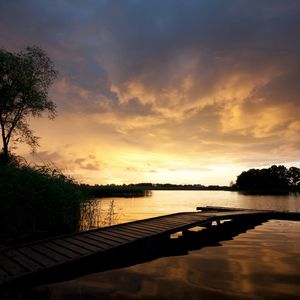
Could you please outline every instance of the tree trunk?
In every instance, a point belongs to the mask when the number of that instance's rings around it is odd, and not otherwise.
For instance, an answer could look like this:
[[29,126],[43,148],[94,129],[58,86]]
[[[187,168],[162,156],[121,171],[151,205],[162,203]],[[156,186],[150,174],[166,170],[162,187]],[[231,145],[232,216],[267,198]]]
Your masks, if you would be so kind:
[[1,163],[6,164],[9,162],[9,157],[8,144],[3,137],[3,145],[1,157]]

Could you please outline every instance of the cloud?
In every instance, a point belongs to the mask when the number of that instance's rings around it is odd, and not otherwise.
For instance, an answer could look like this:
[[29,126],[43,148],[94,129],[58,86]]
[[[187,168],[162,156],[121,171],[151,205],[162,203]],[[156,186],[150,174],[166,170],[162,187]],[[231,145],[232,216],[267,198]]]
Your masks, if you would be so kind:
[[54,152],[46,151],[39,151],[37,152],[32,154],[36,162],[41,163],[53,163],[62,159],[62,157],[60,153],[53,151]]
[[[79,170],[104,171],[103,178],[117,178],[122,181],[124,170],[135,175],[148,170],[171,169],[181,171],[187,169],[193,170],[193,160],[202,159],[195,168],[204,173],[206,168],[211,170],[214,163],[251,163],[252,159],[260,165],[263,161],[296,161],[300,151],[299,138],[300,62],[299,58],[300,42],[300,6],[298,0],[278,1],[245,1],[233,0],[222,2],[216,0],[204,1],[159,0],[147,1],[25,1],[16,0],[0,2],[0,37],[4,48],[16,51],[27,45],[36,44],[45,49],[59,70],[61,75],[51,90],[51,97],[58,103],[59,115],[54,125],[48,128],[38,122],[34,125],[49,142],[44,142],[47,154],[60,153],[54,159]],[[59,152],[58,148],[61,143],[68,143],[72,145],[66,153]],[[131,153],[141,153],[137,165],[129,158]],[[184,161],[182,168],[171,160]],[[86,158],[85,153],[94,153],[95,158]],[[146,161],[152,161],[151,166],[145,169]],[[114,176],[112,170],[118,170]]]
[[95,155],[90,155],[86,158],[87,157],[82,158],[78,158],[74,160],[75,165],[81,169],[96,171],[102,170],[101,169],[105,166],[104,165],[101,161],[96,159]]

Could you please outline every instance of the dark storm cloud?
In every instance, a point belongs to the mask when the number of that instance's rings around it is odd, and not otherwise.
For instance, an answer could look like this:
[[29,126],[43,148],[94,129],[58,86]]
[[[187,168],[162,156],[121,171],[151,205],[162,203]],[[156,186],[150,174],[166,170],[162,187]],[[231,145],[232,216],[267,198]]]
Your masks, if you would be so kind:
[[[132,78],[137,78],[150,88],[160,88],[178,83],[185,72],[192,72],[201,78],[207,89],[228,72],[235,72],[247,68],[252,73],[271,64],[284,65],[291,61],[285,56],[298,57],[300,28],[299,23],[299,6],[298,1],[197,1],[41,1],[18,1],[0,1],[2,46],[19,47],[34,43],[43,46],[58,63],[62,74],[67,76],[73,83],[85,89],[93,90],[110,96],[109,87],[112,79],[117,86]],[[189,57],[194,58],[192,67],[185,71],[182,66]]]
[[[299,157],[300,111],[300,38],[300,0],[251,0],[150,0],[90,0],[84,1],[72,0],[0,0],[0,47],[10,50],[17,51],[28,45],[37,45],[44,49],[53,60],[60,73],[59,79],[53,87],[51,93],[58,105],[60,115],[69,114],[68,124],[76,124],[80,118],[85,130],[96,137],[101,131],[108,144],[125,143],[119,146],[133,147],[153,152],[186,154],[190,157],[204,156],[235,157],[242,160],[246,157],[257,157],[256,161],[267,161],[265,153],[270,153],[270,161],[275,161],[283,152],[293,158]],[[76,161],[77,165],[83,168],[90,168],[89,162]]]
[[[222,1],[179,1],[168,0],[160,1],[43,1],[2,0],[0,4],[0,27],[1,47],[15,49],[36,43],[46,50],[57,64],[61,75],[71,85],[77,88],[73,92],[78,94],[78,89],[87,90],[92,103],[85,103],[95,109],[92,102],[107,99],[115,105],[120,97],[127,92],[127,100],[134,98],[143,102],[148,102],[139,95],[134,95],[135,89],[128,95],[128,82],[137,81],[144,87],[144,94],[151,92],[158,107],[170,106],[161,94],[163,89],[170,89],[181,84],[187,76],[192,75],[196,84],[184,93],[189,95],[188,102],[197,100],[194,106],[198,106],[204,96],[214,97],[215,91],[219,89],[226,77],[234,76],[241,73],[254,77],[271,69],[280,74],[276,79],[276,85],[281,79],[285,81],[298,74],[292,74],[288,71],[291,66],[299,69],[300,33],[300,6],[298,1],[244,1],[240,0]],[[74,101],[72,97],[63,102]],[[136,100],[138,115],[140,109]],[[112,86],[117,87],[112,92]],[[68,109],[67,104],[62,107]],[[101,95],[105,98],[96,97]]]

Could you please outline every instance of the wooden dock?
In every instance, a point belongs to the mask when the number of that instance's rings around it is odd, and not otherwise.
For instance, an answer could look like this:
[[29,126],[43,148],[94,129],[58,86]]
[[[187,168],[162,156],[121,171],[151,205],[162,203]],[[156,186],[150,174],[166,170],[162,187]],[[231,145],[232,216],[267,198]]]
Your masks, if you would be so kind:
[[199,212],[193,212],[179,213],[147,219],[83,232],[12,247],[0,249],[0,289],[20,283],[27,279],[33,278],[62,267],[66,267],[83,259],[94,257],[97,259],[102,256],[108,258],[111,252],[117,253],[121,253],[141,242],[148,244],[162,240],[177,232],[185,231],[196,226],[209,227],[214,223],[219,224],[223,220],[240,220],[246,222],[249,220],[261,220],[265,221],[269,219],[300,220],[300,213],[233,209],[223,208],[206,207],[202,208],[197,208]]

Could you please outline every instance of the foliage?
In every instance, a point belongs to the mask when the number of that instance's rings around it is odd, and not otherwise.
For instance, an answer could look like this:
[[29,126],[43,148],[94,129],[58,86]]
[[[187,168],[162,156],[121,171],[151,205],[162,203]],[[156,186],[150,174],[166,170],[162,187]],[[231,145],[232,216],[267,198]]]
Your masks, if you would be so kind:
[[51,234],[60,234],[75,231],[79,225],[81,209],[81,204],[87,200],[87,197],[75,182],[70,178],[64,175],[57,169],[52,166],[38,166],[32,167],[25,163],[20,163],[16,160],[6,165],[0,165],[0,235],[1,239],[5,239],[38,232],[47,232]]
[[52,61],[47,56],[44,51],[37,47],[29,47],[18,53],[12,53],[0,48],[0,121],[3,149],[3,158],[8,161],[9,151],[9,145],[13,138],[17,142],[25,142],[34,150],[38,145],[38,139],[29,127],[28,120],[29,117],[40,117],[43,112],[47,111],[51,119],[55,116],[55,104],[48,98],[48,89],[53,82],[57,75],[57,71],[55,69]]
[[[59,169],[52,165],[32,166],[28,165],[24,159],[11,155],[9,158],[9,163],[0,164],[0,244],[4,242],[6,243],[10,240],[17,242],[27,237],[31,239],[66,233],[89,228],[95,223],[95,217],[98,217],[99,211],[93,205],[93,198],[98,197],[130,197],[145,196],[148,192],[138,187],[134,188],[125,186],[101,186],[79,185],[71,178],[63,174]],[[109,224],[115,221],[114,203],[112,202],[108,210],[107,216],[102,220],[100,225]]]
[[292,167],[288,169],[282,165],[278,166],[274,165],[267,169],[252,169],[243,172],[238,176],[236,181],[235,188],[239,190],[250,191],[300,191],[300,168]]
[[100,198],[107,197],[142,197],[147,196],[151,194],[151,192],[147,190],[144,186],[134,185],[93,185],[93,186],[85,184],[81,184],[81,189],[87,193],[92,197]]
[[229,191],[233,188],[226,186],[212,185],[206,186],[199,184],[178,184],[162,183],[164,184],[156,183],[138,183],[136,184],[130,184],[116,185],[112,184],[106,185],[96,185],[92,186],[86,185],[82,185],[82,188],[89,191],[95,197],[143,197],[151,195],[151,190],[224,190]]

